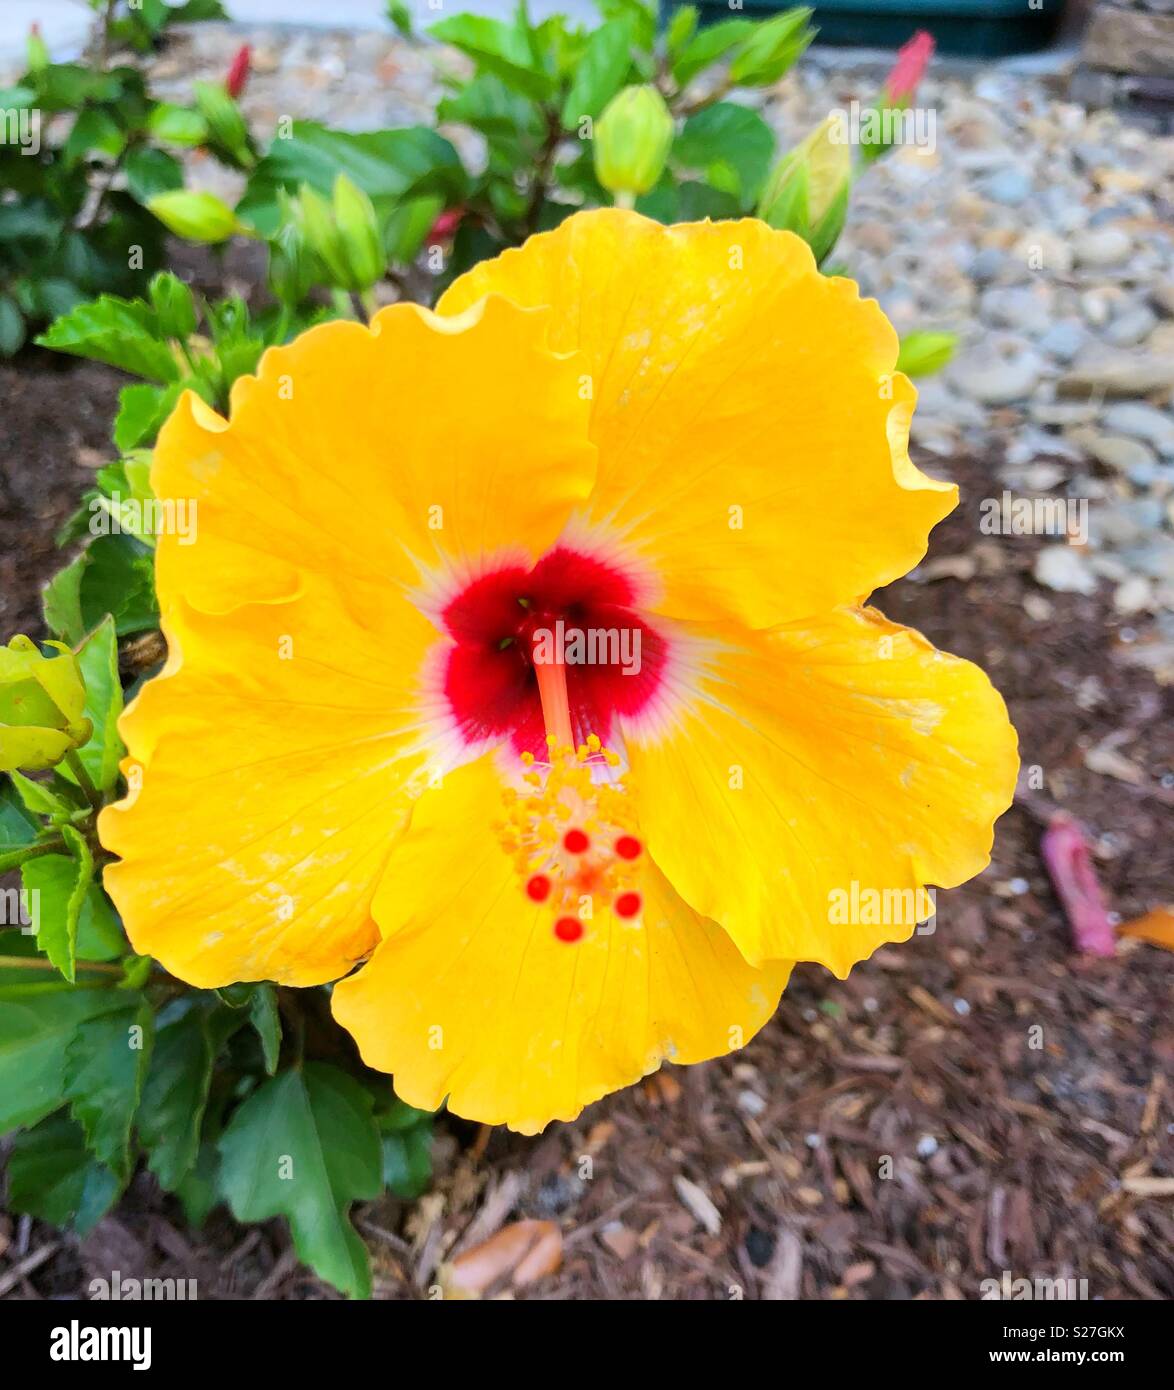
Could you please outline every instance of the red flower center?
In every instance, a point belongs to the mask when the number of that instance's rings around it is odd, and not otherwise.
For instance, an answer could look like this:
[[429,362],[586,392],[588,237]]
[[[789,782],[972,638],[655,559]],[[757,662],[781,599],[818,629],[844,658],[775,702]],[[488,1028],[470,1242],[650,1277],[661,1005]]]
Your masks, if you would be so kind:
[[455,644],[448,656],[443,689],[461,734],[469,743],[510,738],[518,752],[546,753],[540,682],[561,691],[564,678],[571,737],[578,744],[591,732],[607,743],[616,715],[635,715],[645,708],[661,686],[667,655],[667,640],[633,611],[634,590],[619,570],[587,554],[560,547],[546,554],[529,572],[519,566],[504,567],[467,584],[445,607],[442,619]]

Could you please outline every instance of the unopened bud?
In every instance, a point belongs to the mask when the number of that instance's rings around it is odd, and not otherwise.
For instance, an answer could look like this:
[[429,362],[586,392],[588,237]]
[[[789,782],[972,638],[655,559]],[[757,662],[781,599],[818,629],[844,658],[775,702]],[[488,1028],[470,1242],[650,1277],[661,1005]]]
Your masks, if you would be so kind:
[[0,647],[0,771],[36,771],[51,767],[90,738],[93,726],[84,715],[86,693],[76,658],[65,644],[48,642],[59,654],[48,659],[27,636],[14,636],[7,647]]
[[817,262],[822,262],[833,248],[843,228],[852,182],[852,163],[851,150],[839,116],[830,116],[780,160],[766,182],[757,212],[772,227],[794,231],[810,244]]
[[213,193],[181,189],[160,193],[148,201],[147,207],[171,232],[190,240],[212,244],[225,241],[241,228],[233,210]]
[[186,340],[194,333],[197,325],[197,316],[192,292],[186,284],[171,272],[160,272],[150,281],[149,296],[163,336],[171,339]]
[[651,85],[627,87],[614,97],[596,123],[593,146],[595,172],[601,184],[612,193],[635,196],[645,193],[655,186],[663,171],[674,136],[673,119],[661,93]]
[[333,189],[332,208],[351,282],[347,287],[359,290],[369,289],[382,277],[387,266],[377,215],[369,196],[343,173],[336,177]]

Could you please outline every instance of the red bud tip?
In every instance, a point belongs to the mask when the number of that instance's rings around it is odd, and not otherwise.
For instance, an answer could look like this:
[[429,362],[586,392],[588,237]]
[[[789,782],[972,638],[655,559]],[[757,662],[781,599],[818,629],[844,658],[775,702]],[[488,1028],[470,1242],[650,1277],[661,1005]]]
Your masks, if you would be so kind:
[[439,214],[430,230],[427,240],[428,244],[435,244],[447,241],[455,234],[464,216],[464,208],[456,207],[445,210]]
[[925,74],[935,49],[935,39],[926,31],[920,30],[899,50],[896,61],[884,84],[884,92],[889,105],[898,106],[911,98]]
[[232,61],[225,79],[225,87],[229,95],[234,99],[239,98],[246,85],[250,71],[251,57],[251,47],[247,43],[240,46]]

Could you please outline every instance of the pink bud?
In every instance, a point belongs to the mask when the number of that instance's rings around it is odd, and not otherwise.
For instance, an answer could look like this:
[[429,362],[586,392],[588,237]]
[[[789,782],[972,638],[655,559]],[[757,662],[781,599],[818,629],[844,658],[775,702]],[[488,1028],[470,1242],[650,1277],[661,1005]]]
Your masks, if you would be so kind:
[[441,212],[436,219],[427,237],[427,244],[436,244],[449,240],[456,232],[464,216],[465,209],[461,207],[454,207]]
[[1086,954],[1106,957],[1115,955],[1116,939],[1087,843],[1076,821],[1063,812],[1054,817],[1042,838],[1041,847],[1046,866],[1071,928],[1076,948]]
[[935,49],[935,40],[927,31],[920,30],[899,50],[897,59],[884,84],[884,91],[888,104],[892,106],[901,105],[910,99],[924,76]]
[[238,99],[245,88],[250,71],[251,55],[251,47],[247,43],[241,45],[234,57],[228,70],[225,80],[225,87],[228,95],[234,99]]

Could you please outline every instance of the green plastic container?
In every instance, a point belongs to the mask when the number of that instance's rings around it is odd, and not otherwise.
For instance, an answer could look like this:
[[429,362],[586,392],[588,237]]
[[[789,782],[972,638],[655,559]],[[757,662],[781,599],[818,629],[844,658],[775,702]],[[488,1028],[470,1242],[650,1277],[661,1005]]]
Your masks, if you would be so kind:
[[[917,29],[927,29],[934,37],[940,52],[977,57],[995,57],[1036,51],[1047,46],[1054,38],[1063,12],[1065,0],[1038,0],[1040,8],[1029,8],[1029,0],[806,0],[815,10],[814,22],[819,28],[818,42],[839,45],[896,48],[908,40]],[[691,0],[700,8],[703,24],[736,16],[760,17],[794,7],[785,0],[742,0],[741,9],[731,9],[728,0]],[[662,10],[667,13],[678,7],[678,0],[662,0]]]

